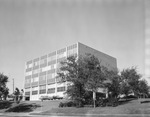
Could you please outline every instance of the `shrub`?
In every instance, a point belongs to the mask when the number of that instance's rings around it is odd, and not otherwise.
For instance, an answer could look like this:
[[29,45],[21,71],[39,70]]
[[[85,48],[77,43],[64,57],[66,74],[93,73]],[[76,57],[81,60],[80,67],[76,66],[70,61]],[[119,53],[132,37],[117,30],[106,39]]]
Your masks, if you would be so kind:
[[96,106],[99,107],[105,107],[107,104],[108,103],[108,99],[100,99],[96,101]]
[[118,100],[115,98],[110,98],[108,104],[106,105],[110,106],[115,107],[119,105]]
[[61,102],[59,103],[59,107],[63,107],[64,104]]
[[[93,105],[93,92],[91,91],[87,91],[85,95],[84,96],[85,101],[84,99],[83,103],[85,105]],[[99,100],[101,100],[103,98],[105,98],[105,94],[104,93],[96,92],[96,101],[98,104]]]
[[96,106],[101,107],[110,106],[115,107],[119,105],[119,103],[117,99],[115,98],[107,98],[105,99],[100,99],[96,101]]
[[75,107],[76,105],[73,101],[69,101],[67,102],[61,102],[59,103],[59,107]]
[[128,99],[132,99],[131,98],[137,99],[137,96],[131,95],[125,97]]

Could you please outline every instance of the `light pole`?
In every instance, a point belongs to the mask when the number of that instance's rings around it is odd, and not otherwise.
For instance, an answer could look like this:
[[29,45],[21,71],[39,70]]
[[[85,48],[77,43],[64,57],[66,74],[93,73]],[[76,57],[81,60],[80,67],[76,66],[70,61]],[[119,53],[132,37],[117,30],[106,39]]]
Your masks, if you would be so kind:
[[13,94],[14,92],[14,77],[13,79]]

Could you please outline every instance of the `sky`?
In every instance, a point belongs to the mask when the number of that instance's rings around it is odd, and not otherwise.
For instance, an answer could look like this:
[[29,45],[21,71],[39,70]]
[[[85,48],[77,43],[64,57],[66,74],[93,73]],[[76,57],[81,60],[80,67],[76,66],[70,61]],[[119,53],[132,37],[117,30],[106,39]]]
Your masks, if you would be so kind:
[[12,80],[14,77],[15,87],[22,89],[24,86],[24,82],[25,62],[32,59],[36,58],[77,42],[80,42],[91,47],[107,54],[116,58],[117,60],[117,65],[119,70],[125,69],[134,66],[136,66],[139,73],[142,74],[144,73],[144,11],[143,0],[11,0],[0,0],[0,72],[8,76],[9,77],[9,81],[7,85],[10,89],[10,93],[12,92],[13,84]]

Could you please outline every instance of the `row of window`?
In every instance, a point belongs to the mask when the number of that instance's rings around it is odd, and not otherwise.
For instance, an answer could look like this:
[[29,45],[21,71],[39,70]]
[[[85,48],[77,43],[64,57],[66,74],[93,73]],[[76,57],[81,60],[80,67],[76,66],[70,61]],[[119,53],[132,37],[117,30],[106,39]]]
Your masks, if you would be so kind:
[[[58,77],[46,79],[46,77],[42,77],[45,79],[39,79],[35,78],[37,79],[32,79],[32,82],[31,79],[26,79],[25,82],[25,88],[33,87],[38,86],[49,84],[49,85],[52,84],[58,83],[62,82],[62,78],[60,77]],[[34,80],[34,81],[33,82],[33,80]]]
[[46,80],[43,80],[38,82],[38,81],[30,83],[25,83],[25,88],[37,86],[40,85],[38,86],[42,85],[51,84],[60,83],[61,82],[61,78],[54,78],[50,79],[47,79],[47,83]]
[[[27,75],[31,74],[29,75],[34,74],[35,74],[47,71],[52,70],[50,71],[54,71],[56,68],[56,64],[55,64],[51,65],[51,66],[38,69],[30,70],[33,72],[26,72],[26,76]],[[58,67],[61,65],[57,64],[57,68]]]
[[[39,61],[32,62],[34,63],[32,64],[33,63],[27,64],[26,65],[26,69],[33,68],[31,67],[35,68],[37,66],[44,67],[42,66],[47,66],[48,63],[52,61],[55,61],[55,63],[57,62],[54,60],[56,60],[56,56],[53,56],[49,57],[47,59],[47,57],[43,59],[42,59]],[[58,55],[57,54],[57,59],[67,56],[63,53],[62,53]]]
[[31,73],[31,72],[28,74],[26,73],[25,79],[28,79],[42,76],[47,75],[52,75],[52,79],[53,78],[56,76],[57,76],[58,71],[58,67],[57,69],[53,69],[44,71],[42,72],[37,72],[39,71],[34,72],[34,74]]
[[[57,87],[57,92],[62,92],[66,91],[66,87],[64,86],[62,87]],[[55,93],[55,88],[51,88],[47,89],[47,94],[50,94]],[[39,90],[39,94],[45,94],[46,93],[46,87],[42,87],[45,88],[45,89],[41,89]],[[32,90],[32,95],[37,95],[38,94],[38,90],[33,90],[33,89],[32,87],[33,92]],[[30,91],[26,91],[25,94],[26,95],[30,95]]]
[[69,50],[67,55],[68,57],[73,56],[77,56],[77,50],[75,49],[71,49],[73,50]]
[[[33,74],[40,72],[42,72],[46,70],[47,69],[51,70],[52,69],[56,69],[56,67],[58,67],[61,61],[67,60],[66,59],[66,57],[62,57],[57,59],[57,63],[56,65],[56,61],[52,61],[47,63],[46,61],[44,64],[43,64],[39,66],[33,67],[33,70],[32,67],[27,69],[26,68],[26,73],[31,72],[31,70]],[[47,64],[48,64],[48,65],[47,66]]]
[[[60,58],[59,60],[58,58],[58,62],[56,65],[55,63],[48,66],[47,67],[45,66],[41,68],[38,67],[32,70],[32,68],[28,69],[26,69],[26,76],[31,75],[37,74],[43,72],[50,71],[54,71],[61,67],[61,66],[60,62],[63,61],[67,60],[65,59],[67,58]],[[77,56],[77,54],[75,53],[71,54],[73,53],[69,54],[72,56]]]
[[67,46],[67,50],[77,49],[75,48],[77,48],[77,44],[73,44],[75,45],[72,45],[68,47]]
[[[48,65],[46,64],[52,61],[56,60],[56,52],[56,51],[49,54],[47,55],[49,56],[45,55],[40,58],[41,59],[37,58],[32,61],[32,60],[27,62],[26,65],[26,69],[27,69],[37,66]],[[77,44],[74,44],[74,45],[67,47],[68,53],[67,51],[67,56],[70,56],[72,54],[77,53]],[[57,51],[57,59],[58,59],[62,58],[66,56],[66,48],[64,48],[62,49]]]
[[[43,80],[56,78],[56,73],[50,73],[46,75],[46,73],[38,77],[38,74],[36,77],[32,77],[32,79],[30,75],[30,77],[26,77],[25,80],[25,82],[26,84],[32,82],[30,83],[35,82],[42,81]],[[46,77],[47,77],[47,78],[46,79]]]
[[[39,62],[35,63],[37,64],[32,66],[32,64],[28,65],[26,69],[31,69],[33,67],[35,69],[39,68],[39,67],[40,66],[40,68],[43,68],[44,67],[48,65],[48,66],[54,64],[56,64],[56,59],[51,59],[50,61],[48,60],[47,62],[47,59],[43,59],[45,60],[40,61],[40,65],[39,64]],[[64,59],[62,60],[66,59],[65,55],[64,54],[60,54],[57,59],[57,63],[61,62],[60,61],[60,59]],[[74,53],[75,53],[75,52],[74,51]]]

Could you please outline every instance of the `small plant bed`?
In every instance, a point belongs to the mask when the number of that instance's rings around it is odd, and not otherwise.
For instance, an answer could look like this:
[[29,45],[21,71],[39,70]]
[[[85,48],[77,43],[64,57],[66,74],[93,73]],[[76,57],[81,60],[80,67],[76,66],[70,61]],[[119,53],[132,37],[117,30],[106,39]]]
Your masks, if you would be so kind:
[[60,102],[59,107],[76,107],[76,104],[72,101],[68,101],[64,102]]
[[11,107],[11,106],[13,102],[11,101],[0,101],[0,109],[6,109],[10,107]]
[[[133,100],[136,100],[136,98],[127,98],[123,100],[120,100],[116,98],[105,98],[107,99],[102,99],[96,100],[96,107],[116,107],[120,105],[122,105],[128,103]],[[93,102],[93,100],[88,101],[91,103],[84,103],[83,101],[81,106],[78,106],[78,105],[77,101],[76,103],[73,101],[69,101],[71,100],[67,101],[61,102],[59,104],[59,108],[68,107],[88,107],[89,108],[94,107]],[[144,101],[142,102],[140,103],[146,103],[150,102],[150,101]]]
[[30,112],[34,110],[38,107],[42,107],[41,106],[34,103],[30,104],[25,103],[21,103],[19,104],[15,104],[6,110],[5,112]]
[[[94,101],[90,101],[90,103],[86,103],[82,102],[83,103],[79,106],[79,102],[70,101],[66,101],[64,102],[60,102],[59,105],[60,108],[66,107],[94,107],[93,102]],[[119,101],[116,99],[99,99],[101,100],[97,100],[96,103],[96,107],[104,107],[108,106],[115,107],[119,105]]]
[[93,105],[84,105],[84,107],[94,108],[93,107]]

